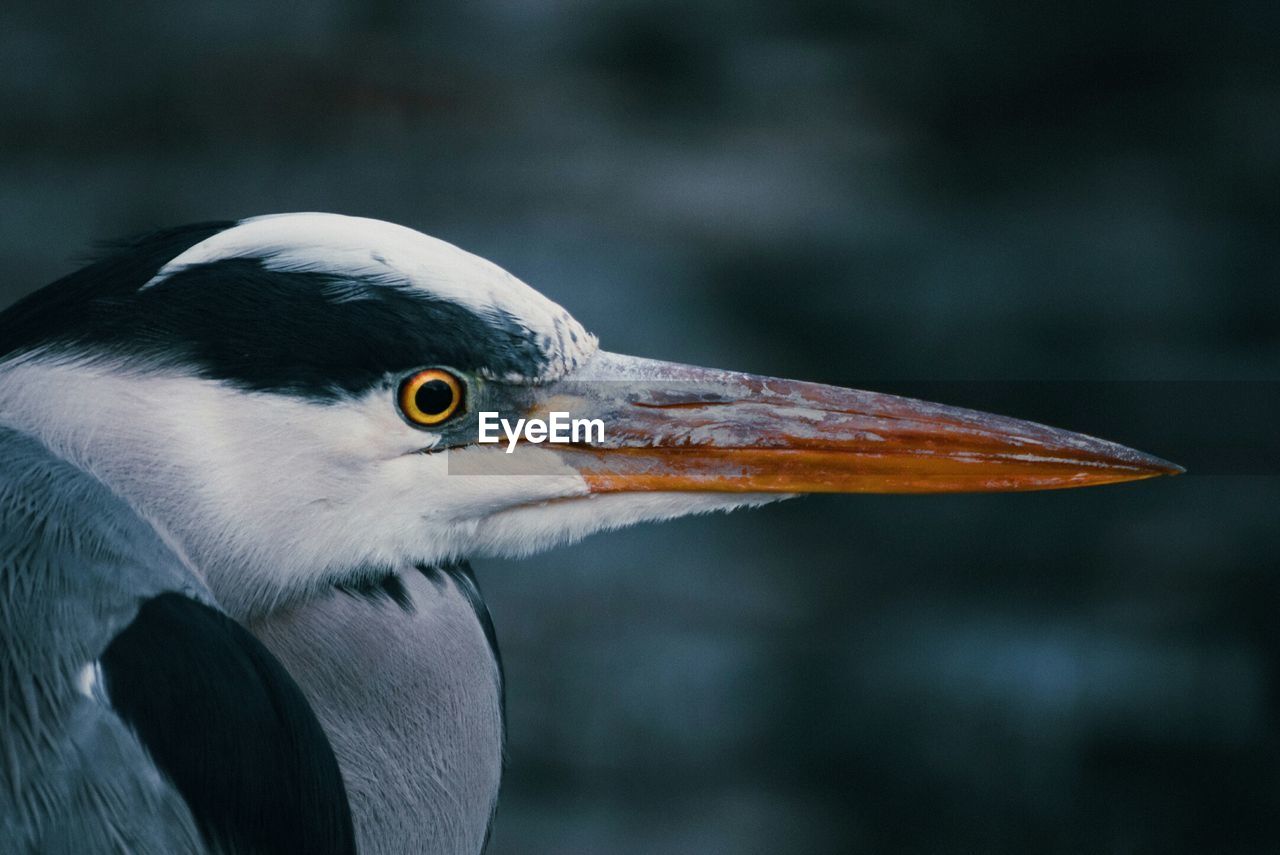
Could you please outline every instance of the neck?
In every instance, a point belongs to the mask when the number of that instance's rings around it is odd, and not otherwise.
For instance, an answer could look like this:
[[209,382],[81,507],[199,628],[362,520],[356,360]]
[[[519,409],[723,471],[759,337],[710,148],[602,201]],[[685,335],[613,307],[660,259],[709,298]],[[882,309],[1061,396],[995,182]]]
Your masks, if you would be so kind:
[[401,575],[401,598],[374,592],[362,595],[335,591],[250,622],[250,629],[279,657],[303,689],[330,738],[347,784],[360,851],[366,855],[414,850],[430,853],[479,853],[486,838],[501,773],[503,739],[500,666],[486,629],[488,620],[468,568],[464,565]]
[[[215,584],[231,578],[205,559],[204,542],[184,536],[184,520],[166,500],[165,484],[191,483],[185,472],[162,470],[164,455],[143,455],[148,431],[155,442],[173,441],[166,433],[176,428],[160,413],[145,417],[140,402],[116,401],[82,375],[60,379],[55,372],[0,366],[0,423],[34,439],[80,471],[97,477],[85,481],[101,491],[103,485],[148,517],[155,531],[165,531],[155,520],[164,520],[207,578],[221,604],[236,615],[273,651],[300,685],[331,741],[348,791],[361,852],[371,854],[404,852],[408,840],[416,850],[433,853],[478,853],[483,845],[497,792],[502,758],[501,674],[487,631],[488,619],[465,567],[402,573],[384,588],[346,593],[329,586],[270,609],[256,609],[232,588]],[[93,419],[75,418],[65,403],[78,395],[102,395]],[[349,580],[363,575],[347,570],[336,577]]]

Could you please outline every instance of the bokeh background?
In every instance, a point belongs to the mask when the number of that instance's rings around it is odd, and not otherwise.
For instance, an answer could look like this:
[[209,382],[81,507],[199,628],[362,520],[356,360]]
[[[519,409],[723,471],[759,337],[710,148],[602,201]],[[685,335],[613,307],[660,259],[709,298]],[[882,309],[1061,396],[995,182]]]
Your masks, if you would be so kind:
[[323,0],[275,6],[251,0],[16,1],[0,12],[0,297],[5,302],[70,270],[96,240],[179,222],[292,210],[333,210],[404,222],[495,260],[571,309],[611,350],[941,398],[1099,434],[1184,463],[1188,476],[1090,491],[987,497],[828,497],[605,535],[525,561],[477,561],[504,650],[509,680],[510,765],[490,852],[511,853],[1280,852],[1280,532],[1280,384],[1280,5],[1259,0],[1191,3],[816,0],[677,2]]

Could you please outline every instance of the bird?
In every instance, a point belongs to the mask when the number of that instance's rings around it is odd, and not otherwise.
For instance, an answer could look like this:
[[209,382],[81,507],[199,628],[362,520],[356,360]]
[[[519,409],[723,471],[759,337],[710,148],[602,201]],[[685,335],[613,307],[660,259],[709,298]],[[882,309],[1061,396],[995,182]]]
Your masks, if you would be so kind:
[[[872,392],[688,366],[608,352],[569,312],[493,263],[405,226],[340,214],[290,213],[208,222],[154,231],[108,245],[98,258],[0,312],[0,838],[9,852],[56,853],[479,853],[487,844],[504,765],[504,678],[495,630],[468,560],[486,556],[523,556],[621,526],[757,505],[806,493],[921,493],[1055,489],[1137,480],[1181,472],[1173,463],[1117,444],[1017,419]],[[530,424],[558,413],[601,423],[601,435],[554,443],[528,430],[510,444],[478,441],[481,413]]]

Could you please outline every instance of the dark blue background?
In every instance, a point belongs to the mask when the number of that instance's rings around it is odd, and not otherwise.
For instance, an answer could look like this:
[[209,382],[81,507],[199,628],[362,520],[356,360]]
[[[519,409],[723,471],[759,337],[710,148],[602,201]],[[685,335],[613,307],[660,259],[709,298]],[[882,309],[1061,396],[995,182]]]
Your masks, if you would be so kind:
[[330,210],[400,221],[494,259],[569,308],[614,351],[938,397],[1096,433],[1179,461],[1191,475],[1083,492],[985,497],[828,497],[612,534],[527,560],[477,562],[508,662],[511,759],[493,853],[1266,852],[1280,847],[1280,634],[1277,630],[1280,376],[1280,6],[1274,3],[949,2],[657,2],[325,0],[275,8],[248,0],[85,4],[21,0],[6,7],[0,32],[0,282],[8,300],[70,270],[94,240],[178,222],[291,210]]

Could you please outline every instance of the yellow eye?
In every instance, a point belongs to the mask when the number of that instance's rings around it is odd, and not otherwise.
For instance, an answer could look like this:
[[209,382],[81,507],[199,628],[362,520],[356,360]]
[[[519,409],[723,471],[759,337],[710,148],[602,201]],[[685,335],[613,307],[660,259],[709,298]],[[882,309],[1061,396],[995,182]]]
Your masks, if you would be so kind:
[[431,426],[442,423],[457,412],[463,401],[464,395],[462,382],[452,374],[440,369],[426,369],[412,375],[401,383],[398,396],[399,407],[408,420],[418,425]]

